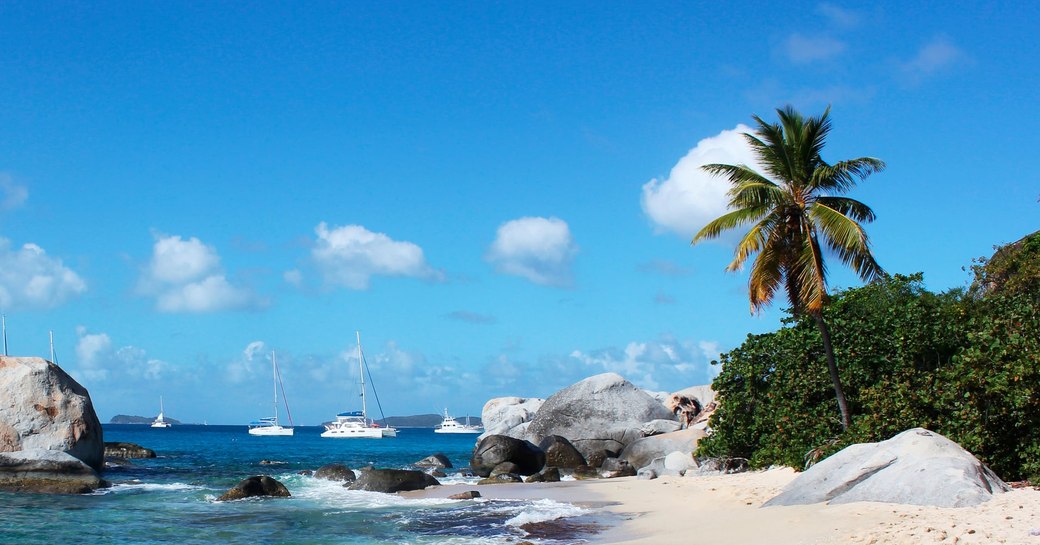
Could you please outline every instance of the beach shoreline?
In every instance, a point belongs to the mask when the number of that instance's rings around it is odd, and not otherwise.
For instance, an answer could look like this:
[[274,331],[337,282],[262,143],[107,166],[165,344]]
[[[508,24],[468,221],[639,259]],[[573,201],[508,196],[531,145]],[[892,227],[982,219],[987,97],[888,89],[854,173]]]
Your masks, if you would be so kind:
[[917,545],[921,543],[962,544],[1003,543],[1040,545],[1040,537],[1030,533],[1040,530],[1040,491],[1033,488],[1021,488],[995,495],[991,500],[975,507],[943,508],[873,502],[761,507],[798,474],[788,468],[735,474],[682,477],[670,476],[644,481],[635,477],[550,483],[475,485],[449,485],[401,494],[410,498],[440,498],[475,489],[486,499],[532,500],[547,499],[582,506],[609,515],[610,524],[584,539],[591,544],[617,544],[688,543],[691,538],[715,545],[758,543],[793,544]]

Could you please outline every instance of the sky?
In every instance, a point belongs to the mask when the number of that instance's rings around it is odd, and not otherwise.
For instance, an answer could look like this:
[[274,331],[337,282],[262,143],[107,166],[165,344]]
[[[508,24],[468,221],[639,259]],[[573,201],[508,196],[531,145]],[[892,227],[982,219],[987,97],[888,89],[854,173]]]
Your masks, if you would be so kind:
[[[872,206],[878,218],[867,226],[876,260],[890,273],[924,273],[926,287],[937,292],[967,285],[972,260],[1038,229],[1040,184],[1031,166],[1040,138],[1031,123],[1040,118],[1040,3],[976,2],[947,7],[911,2],[832,3],[828,2],[0,2],[0,309],[6,318],[9,354],[50,358],[50,333],[57,363],[88,390],[102,422],[118,414],[155,416],[162,396],[167,416],[186,422],[242,424],[272,412],[271,356],[275,353],[295,423],[316,425],[357,406],[357,331],[384,414],[478,414],[486,400],[502,396],[545,397],[590,375],[614,371],[648,391],[673,391],[711,381],[719,369],[710,362],[752,334],[776,330],[787,306],[781,299],[756,316],[749,312],[745,272],[727,273],[734,236],[690,247],[693,233],[726,210],[725,183],[702,172],[702,163],[752,163],[741,133],[787,104],[815,116],[829,107],[833,125],[823,156],[828,162],[870,155],[888,164],[848,195]],[[859,280],[833,263],[830,289],[857,287]]]

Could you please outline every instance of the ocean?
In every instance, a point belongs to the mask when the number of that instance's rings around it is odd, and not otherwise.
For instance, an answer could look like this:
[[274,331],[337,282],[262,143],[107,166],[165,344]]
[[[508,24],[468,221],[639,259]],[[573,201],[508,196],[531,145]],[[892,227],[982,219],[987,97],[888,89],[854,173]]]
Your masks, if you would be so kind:
[[[347,490],[341,484],[299,474],[329,463],[343,463],[354,469],[370,465],[381,468],[415,469],[414,463],[434,453],[444,453],[455,467],[441,483],[475,483],[477,478],[464,476],[458,469],[466,467],[477,435],[436,434],[430,429],[400,429],[396,439],[321,439],[321,427],[297,427],[293,437],[257,437],[248,435],[246,426],[180,425],[156,430],[145,425],[105,424],[104,441],[132,442],[155,451],[158,458],[130,460],[126,466],[108,466],[103,476],[114,485],[89,495],[47,495],[0,493],[0,544],[210,544],[233,545],[294,544],[400,544],[503,545],[525,540],[547,545],[586,542],[585,536],[532,536],[522,528],[525,524],[564,520],[577,522],[595,517],[588,509],[554,501],[407,499],[391,494]],[[255,498],[231,502],[215,502],[216,498],[246,477],[268,474],[288,487],[292,498]]]

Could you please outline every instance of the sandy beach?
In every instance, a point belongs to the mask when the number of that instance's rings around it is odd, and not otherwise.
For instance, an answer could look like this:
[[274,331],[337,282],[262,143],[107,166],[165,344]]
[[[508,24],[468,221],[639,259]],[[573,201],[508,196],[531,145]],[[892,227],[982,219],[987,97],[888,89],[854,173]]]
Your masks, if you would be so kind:
[[715,545],[763,543],[782,544],[890,544],[909,545],[927,543],[953,544],[996,543],[1040,545],[1040,535],[1032,536],[1031,531],[1040,532],[1040,491],[1026,487],[997,495],[990,501],[972,508],[940,508],[865,502],[841,505],[820,504],[788,507],[760,507],[797,475],[789,468],[730,475],[687,477],[664,477],[653,480],[639,480],[633,477],[615,479],[542,484],[462,485],[444,486],[408,494],[414,497],[444,497],[467,490],[478,490],[484,498],[515,499],[545,498],[580,504],[614,514],[621,522],[590,538],[591,543],[612,544],[690,543],[691,539]]

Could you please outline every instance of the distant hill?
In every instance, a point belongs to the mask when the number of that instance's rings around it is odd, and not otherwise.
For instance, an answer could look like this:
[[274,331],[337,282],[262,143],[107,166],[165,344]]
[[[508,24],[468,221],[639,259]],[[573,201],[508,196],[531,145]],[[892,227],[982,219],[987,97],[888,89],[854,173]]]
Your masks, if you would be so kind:
[[[421,414],[423,415],[401,416],[392,416],[386,418],[386,422],[389,426],[404,428],[433,428],[439,425],[443,419],[443,415],[433,414]],[[470,417],[470,423],[476,425],[482,425],[480,417]],[[466,423],[466,416],[454,417],[461,423]]]
[[[110,423],[115,424],[151,424],[155,419],[155,417],[147,417],[127,415],[116,415],[111,418]],[[164,416],[164,420],[172,424],[181,424],[181,422],[175,419]]]

